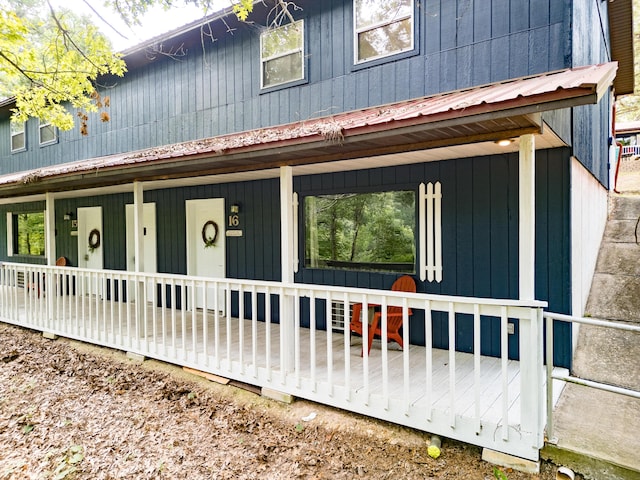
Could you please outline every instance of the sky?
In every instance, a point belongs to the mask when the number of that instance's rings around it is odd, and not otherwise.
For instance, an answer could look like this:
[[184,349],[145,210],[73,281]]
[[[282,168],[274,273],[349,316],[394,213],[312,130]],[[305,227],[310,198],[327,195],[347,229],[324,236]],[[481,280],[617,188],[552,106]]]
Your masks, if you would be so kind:
[[[53,5],[63,5],[72,9],[75,13],[90,16],[98,27],[111,41],[115,51],[120,51],[136,45],[146,40],[175,29],[203,17],[203,10],[192,5],[173,8],[167,11],[159,7],[155,7],[141,19],[142,26],[131,29],[111,9],[104,6],[104,0],[54,0]],[[106,23],[89,8],[88,3],[109,23]],[[219,10],[228,5],[228,1],[220,0]],[[109,24],[116,29],[111,28]]]

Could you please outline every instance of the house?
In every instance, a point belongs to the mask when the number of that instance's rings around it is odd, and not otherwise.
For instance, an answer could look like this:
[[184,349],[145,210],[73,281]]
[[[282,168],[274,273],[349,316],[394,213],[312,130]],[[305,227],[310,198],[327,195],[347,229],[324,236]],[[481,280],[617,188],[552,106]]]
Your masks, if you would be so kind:
[[[123,79],[102,79],[99,94],[110,97],[108,124],[89,117],[86,137],[77,130],[62,132],[33,119],[19,126],[10,122],[11,99],[0,104],[0,232],[0,320],[184,365],[530,459],[536,460],[544,439],[543,310],[582,315],[606,217],[614,96],[633,91],[629,2],[528,0],[459,1],[297,0],[292,20],[267,29],[274,15],[270,2],[256,2],[253,23],[242,24],[227,9],[123,52],[129,71]],[[369,314],[381,311],[382,338],[368,353],[348,327],[353,303]],[[555,366],[570,368],[574,336],[568,324],[555,325],[552,346]],[[404,348],[386,342],[387,307],[402,311]],[[415,278],[417,293],[390,292],[394,280],[405,273]]]

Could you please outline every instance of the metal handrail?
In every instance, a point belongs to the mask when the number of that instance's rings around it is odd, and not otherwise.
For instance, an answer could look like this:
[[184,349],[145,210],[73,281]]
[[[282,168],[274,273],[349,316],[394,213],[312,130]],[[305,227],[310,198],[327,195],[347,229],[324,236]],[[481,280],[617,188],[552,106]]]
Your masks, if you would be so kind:
[[547,438],[552,443],[557,443],[557,439],[553,436],[554,432],[553,415],[553,380],[560,380],[580,385],[587,387],[640,399],[640,391],[608,384],[561,373],[556,371],[554,374],[553,359],[553,320],[569,323],[575,323],[595,326],[640,333],[640,325],[636,325],[617,321],[592,318],[587,318],[549,312],[544,312],[543,315],[546,320],[546,362],[547,384]]

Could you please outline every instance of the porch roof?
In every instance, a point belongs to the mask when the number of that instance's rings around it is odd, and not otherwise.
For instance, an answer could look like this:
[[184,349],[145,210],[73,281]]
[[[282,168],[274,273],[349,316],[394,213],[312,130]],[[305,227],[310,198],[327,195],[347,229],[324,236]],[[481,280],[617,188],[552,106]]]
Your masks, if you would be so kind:
[[278,167],[351,160],[369,157],[513,138],[525,134],[544,132],[540,112],[588,104],[595,104],[612,84],[618,65],[613,62],[552,72],[416,99],[276,126],[67,163],[0,176],[0,198],[131,183],[135,181],[150,181],[272,169]]

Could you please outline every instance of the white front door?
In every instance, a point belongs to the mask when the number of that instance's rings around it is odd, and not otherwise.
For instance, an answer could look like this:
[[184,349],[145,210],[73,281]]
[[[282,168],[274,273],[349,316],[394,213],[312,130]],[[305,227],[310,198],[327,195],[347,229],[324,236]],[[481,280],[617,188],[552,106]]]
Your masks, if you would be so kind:
[[[156,203],[145,203],[143,207],[143,248],[144,254],[143,271],[149,273],[157,273],[157,249],[156,222]],[[135,271],[135,234],[134,215],[133,204],[126,204],[126,247],[127,271]],[[147,301],[153,301],[154,297],[154,291],[150,287],[147,291]],[[131,290],[129,298],[134,298],[133,293]]]
[[[77,209],[78,233],[78,267],[99,270],[103,270],[103,247],[104,243],[102,223],[102,207],[81,207]],[[85,293],[100,293],[100,283],[96,277],[92,276],[92,281],[87,280],[84,285],[84,289]]]
[[[222,279],[226,278],[225,251],[226,240],[225,235],[225,203],[223,198],[210,199],[186,200],[186,209],[187,271],[189,275]],[[196,307],[201,309],[204,305],[204,299],[202,289],[197,289],[195,300]],[[211,309],[214,305],[215,291],[208,289],[206,300],[207,308]],[[218,292],[218,309],[224,312],[224,291],[221,287]]]

